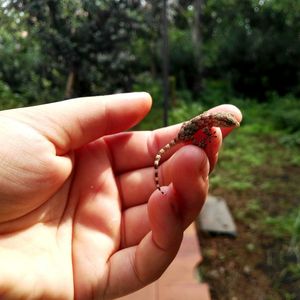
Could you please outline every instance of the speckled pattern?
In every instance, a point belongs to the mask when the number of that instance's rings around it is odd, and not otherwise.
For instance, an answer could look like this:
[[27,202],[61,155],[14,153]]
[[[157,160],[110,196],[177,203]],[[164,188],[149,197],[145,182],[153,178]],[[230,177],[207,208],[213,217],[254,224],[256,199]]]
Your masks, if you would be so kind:
[[[162,148],[158,152],[155,158],[154,163],[154,176],[156,188],[162,193],[159,181],[158,169],[161,158],[165,152],[175,145],[181,142],[187,142],[191,141],[193,144],[198,146],[202,148],[206,147],[207,143],[211,142],[212,138],[215,137],[215,132],[211,132],[211,127],[238,127],[239,123],[236,119],[231,113],[225,112],[211,113],[205,112],[188,121],[183,123],[181,127],[177,136]],[[195,134],[201,129],[206,136],[199,141],[195,139]]]

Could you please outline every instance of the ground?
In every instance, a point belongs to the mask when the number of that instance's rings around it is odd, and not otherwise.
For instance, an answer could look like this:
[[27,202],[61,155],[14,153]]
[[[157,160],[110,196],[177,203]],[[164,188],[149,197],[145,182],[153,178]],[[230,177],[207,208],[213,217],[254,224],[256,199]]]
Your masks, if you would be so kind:
[[[234,239],[225,237],[210,237],[200,233],[200,242],[204,258],[204,261],[200,267],[200,272],[204,281],[210,284],[212,299],[244,299],[268,299],[272,300],[283,299],[300,299],[300,263],[299,259],[300,253],[299,229],[300,217],[299,207],[300,199],[300,188],[299,181],[295,179],[300,177],[300,168],[289,165],[276,164],[272,165],[265,165],[252,169],[255,174],[254,187],[241,192],[229,191],[221,187],[212,190],[212,195],[224,197],[233,213],[238,229],[238,237]],[[298,223],[297,229],[293,230]]]

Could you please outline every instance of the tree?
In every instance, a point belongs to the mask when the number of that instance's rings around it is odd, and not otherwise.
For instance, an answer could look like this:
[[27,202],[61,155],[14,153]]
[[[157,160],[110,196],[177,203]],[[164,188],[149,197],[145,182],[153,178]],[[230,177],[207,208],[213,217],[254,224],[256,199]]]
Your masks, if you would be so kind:
[[8,96],[7,91],[10,90],[14,95],[22,94],[26,99],[31,100],[38,94],[41,95],[40,91],[36,89],[32,89],[32,84],[41,85],[40,78],[36,74],[40,59],[39,50],[39,46],[36,40],[32,39],[28,39],[28,32],[26,31],[25,20],[25,16],[20,15],[14,11],[10,11],[4,6],[0,6],[0,80],[4,83],[0,85],[7,88],[3,88],[4,95]]
[[202,57],[203,53],[202,49],[203,45],[202,28],[203,24],[202,23],[202,16],[203,16],[202,12],[204,5],[203,0],[194,0],[194,22],[192,30],[193,30],[193,41],[195,72],[194,92],[198,94],[200,94],[202,90],[202,86],[203,66],[203,59]]
[[38,39],[44,59],[43,70],[46,78],[58,85],[65,86],[65,97],[78,96],[97,93],[126,89],[130,89],[132,72],[130,66],[134,58],[130,54],[130,42],[142,28],[138,14],[140,6],[140,1],[134,1],[116,0],[112,1],[104,0],[57,0],[49,0],[45,1],[35,0],[12,0],[8,8],[27,15],[27,29],[30,35]]
[[235,91],[240,95],[266,99],[269,93],[274,91],[280,94],[284,94],[292,92],[299,93],[300,66],[300,40],[298,36],[300,29],[300,18],[298,12],[300,8],[300,4],[298,0],[277,1],[260,1],[248,0],[240,1],[234,0],[228,1],[210,0],[206,2],[204,14],[206,27],[204,38],[206,63],[206,74],[210,77],[229,81]]

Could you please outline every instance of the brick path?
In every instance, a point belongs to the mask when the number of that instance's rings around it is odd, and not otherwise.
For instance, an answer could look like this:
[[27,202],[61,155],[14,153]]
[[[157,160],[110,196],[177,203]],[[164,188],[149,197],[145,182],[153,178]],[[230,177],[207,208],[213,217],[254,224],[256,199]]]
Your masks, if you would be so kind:
[[180,250],[175,259],[167,270],[159,280],[135,293],[118,299],[119,300],[210,300],[209,288],[207,284],[201,283],[197,280],[195,268],[202,259],[199,248],[196,230],[194,224],[186,230]]

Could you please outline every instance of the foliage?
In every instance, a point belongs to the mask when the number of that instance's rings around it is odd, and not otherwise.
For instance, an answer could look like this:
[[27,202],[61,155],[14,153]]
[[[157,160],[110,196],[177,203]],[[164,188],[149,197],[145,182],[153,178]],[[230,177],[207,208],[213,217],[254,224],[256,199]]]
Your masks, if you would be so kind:
[[155,79],[153,79],[149,73],[145,72],[140,74],[136,77],[135,83],[133,85],[133,91],[146,91],[150,93],[152,97],[154,105],[158,107],[161,107],[162,103],[162,86],[159,80]]
[[205,35],[207,42],[205,46],[205,55],[208,72],[213,75],[230,81],[233,88],[242,95],[246,95],[251,97],[266,98],[268,92],[277,91],[280,95],[292,91],[299,93],[300,45],[298,34],[300,28],[299,15],[295,12],[299,10],[299,1],[294,0],[282,1],[254,1],[250,0],[240,1],[218,1],[212,0],[206,2],[204,17],[206,26]]
[[[272,235],[276,236],[278,238],[283,238],[287,236],[289,236],[293,238],[291,239],[295,239],[295,243],[299,244],[300,242],[300,205],[297,210],[297,208],[296,208],[290,213],[286,215],[282,215],[274,217],[275,216],[268,216],[264,221],[266,228],[271,231]],[[299,266],[300,264],[300,259],[299,261]]]
[[41,70],[41,59],[39,45],[37,41],[29,36],[27,30],[26,32],[23,18],[14,12],[7,14],[0,10],[0,59],[0,79],[6,87],[14,93],[19,95],[30,104],[33,101],[37,101],[44,93],[47,89],[47,86],[39,74]]
[[[34,67],[35,72],[42,75],[42,80],[34,82],[39,88],[44,88],[44,82],[53,89],[57,89],[60,93],[65,92],[66,97],[109,92],[114,92],[118,90],[130,90],[135,59],[130,53],[130,40],[142,30],[143,25],[140,21],[138,15],[139,1],[89,1],[83,0],[72,1],[66,0],[42,2],[38,0],[33,1],[21,0],[11,0],[6,7],[2,7],[2,15],[11,16],[11,23],[21,20],[24,32],[28,33],[29,38],[37,41],[37,53],[31,52],[30,58],[37,61],[31,61],[31,65],[25,68],[28,74],[30,67]],[[11,39],[14,39],[19,30],[14,31],[6,30]],[[7,81],[11,72],[2,78]],[[16,54],[11,51],[11,58]]]
[[[2,3],[0,7],[0,79],[8,85],[12,91],[22,95],[30,103],[51,101],[65,97],[128,91],[148,85],[141,83],[142,74],[147,74],[158,86],[152,89],[159,91],[161,67],[161,1],[91,0],[71,0],[47,1],[10,0]],[[299,1],[295,0],[280,1],[234,0],[205,0],[201,12],[203,44],[201,54],[203,83],[201,100],[211,105],[220,99],[227,101],[234,97],[256,98],[260,100],[269,101],[274,93],[281,96],[287,94],[300,95],[300,42],[298,35],[300,28]],[[183,91],[193,91],[199,77],[196,66],[193,39],[195,11],[193,1],[178,1],[169,2],[170,75],[172,87],[172,98]],[[279,122],[288,123],[295,119],[292,115]],[[194,93],[189,98],[200,98]],[[161,95],[155,95],[154,99],[159,99]]]
[[192,85],[195,79],[194,77],[195,69],[194,71],[195,66],[193,64],[193,45],[190,31],[182,30],[172,27],[169,32],[170,40],[170,71],[172,75],[176,78],[176,85],[178,89],[185,89],[187,88],[192,89]]
[[24,106],[27,104],[19,95],[12,92],[8,85],[0,81],[0,110],[7,109],[9,109]]
[[[195,55],[194,33],[197,13],[193,1],[174,0],[169,2],[168,16],[169,20],[170,96],[170,123],[180,123],[211,107],[225,102],[237,105],[242,110],[244,117],[241,128],[235,131],[224,142],[217,167],[211,175],[210,180],[212,190],[239,196],[234,213],[240,223],[248,230],[258,228],[260,232],[252,233],[256,238],[261,235],[281,240],[290,239],[290,249],[299,255],[299,218],[297,214],[300,190],[295,178],[299,177],[300,157],[299,153],[300,139],[300,38],[300,0],[205,0],[201,13],[200,55]],[[64,98],[129,91],[149,91],[153,98],[153,109],[137,129],[153,129],[162,126],[162,100],[161,67],[162,63],[161,44],[161,1],[117,0],[8,0],[0,2],[0,109],[5,109],[59,100]],[[299,278],[299,265],[284,259],[281,275],[290,274],[292,279]],[[245,244],[248,252],[255,253],[262,242],[258,239]],[[196,88],[199,78],[197,57],[200,57],[201,94]],[[240,204],[240,198],[248,200]],[[284,242],[279,245],[284,248]]]
[[184,102],[179,102],[177,106],[170,112],[170,123],[173,124],[180,123],[186,120],[188,120],[204,111],[204,110],[203,106],[198,103],[196,103],[190,102],[192,103]]

